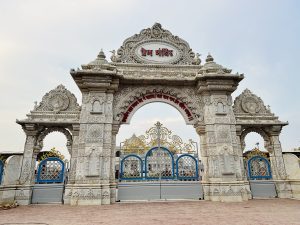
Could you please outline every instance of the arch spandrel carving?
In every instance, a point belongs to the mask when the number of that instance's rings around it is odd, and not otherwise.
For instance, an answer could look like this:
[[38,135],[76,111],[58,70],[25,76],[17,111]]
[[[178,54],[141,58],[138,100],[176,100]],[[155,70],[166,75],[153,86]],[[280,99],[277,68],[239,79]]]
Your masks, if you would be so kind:
[[289,123],[279,121],[278,117],[273,114],[270,110],[269,106],[266,106],[261,98],[254,94],[248,89],[245,89],[242,94],[237,97],[234,102],[233,109],[235,116],[237,125],[243,125],[244,128],[250,127],[255,125],[257,127],[261,127],[265,128],[272,125],[273,126],[275,125],[281,127],[286,125]]
[[80,111],[80,107],[74,94],[73,94],[62,85],[59,85],[54,89],[44,95],[41,102],[40,101],[39,105],[34,108],[33,112],[48,111],[60,112],[65,111]]
[[62,85],[59,85],[54,89],[45,94],[42,99],[40,103],[35,105],[34,109],[27,115],[27,119],[23,120],[17,120],[17,123],[21,124],[32,123],[60,123],[67,124],[65,123],[71,124],[78,123],[80,115],[81,109],[74,94],[73,94]]
[[181,113],[185,120],[187,124],[197,124],[198,122],[203,120],[203,102],[201,97],[197,95],[193,89],[189,88],[180,88],[160,86],[147,86],[143,87],[131,86],[124,86],[119,88],[119,89],[115,94],[113,106],[114,117],[114,121],[121,123],[128,123],[135,112],[141,107],[146,104],[153,102],[164,102],[169,104],[175,107]]
[[261,98],[254,94],[248,89],[245,89],[242,93],[241,95],[240,95],[235,99],[233,108],[235,114],[248,114],[255,115],[264,114],[269,116],[273,116],[275,115],[271,113],[270,109],[265,106],[264,103]]

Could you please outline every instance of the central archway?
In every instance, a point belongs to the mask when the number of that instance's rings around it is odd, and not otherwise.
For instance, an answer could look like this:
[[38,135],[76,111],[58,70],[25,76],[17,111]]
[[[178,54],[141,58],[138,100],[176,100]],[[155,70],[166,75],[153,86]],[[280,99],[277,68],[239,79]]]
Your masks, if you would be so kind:
[[[180,111],[174,104],[170,104],[170,100],[167,95],[161,94],[158,99],[163,98],[168,100],[159,101],[152,95],[149,99],[146,94],[142,100],[136,98],[135,102],[138,102],[130,112],[127,123],[122,123],[117,139],[117,143],[121,144],[117,148],[119,158],[116,169],[118,177],[118,200],[122,201],[126,200],[163,199],[173,198],[190,199],[202,199],[203,195],[200,176],[198,172],[199,156],[198,146],[200,146],[199,137],[194,128],[188,124],[183,110]],[[188,149],[188,144],[192,143],[191,138],[196,149]],[[158,124],[160,124],[161,132],[157,133]],[[158,144],[157,139],[161,134],[161,139]],[[176,99],[171,97],[171,101],[176,102]],[[177,105],[181,104],[178,100]],[[163,123],[157,123],[158,120]],[[133,107],[131,103],[129,107]]]
[[203,121],[203,102],[200,96],[198,96],[194,90],[187,88],[175,88],[177,87],[164,88],[160,86],[144,86],[138,87],[129,85],[120,89],[115,95],[114,108],[114,122],[122,124],[129,124],[132,117],[137,110],[143,106],[150,103],[157,102],[161,102],[166,103],[174,107],[178,110],[185,120],[186,124],[194,125],[199,121]]
[[182,115],[187,123],[194,120],[194,116],[191,111],[185,103],[179,99],[168,94],[152,92],[153,93],[148,93],[137,98],[134,102],[130,104],[123,115],[121,122],[124,123],[129,123],[133,115],[138,109],[144,105],[154,102],[163,102],[171,105],[175,107]]

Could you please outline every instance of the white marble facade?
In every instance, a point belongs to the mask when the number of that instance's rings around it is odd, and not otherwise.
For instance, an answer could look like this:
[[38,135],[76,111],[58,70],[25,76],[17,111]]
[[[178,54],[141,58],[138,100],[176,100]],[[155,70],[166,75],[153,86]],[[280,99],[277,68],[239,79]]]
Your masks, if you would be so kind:
[[[17,121],[22,127],[26,134],[26,139],[19,184],[16,191],[16,200],[24,204],[30,204],[31,189],[34,183],[33,169],[37,153],[41,150],[44,137],[50,132],[59,131],[65,134],[68,140],[67,144],[71,157],[69,176],[64,197],[64,203],[74,205],[97,205],[114,203],[116,199],[116,183],[114,170],[116,138],[119,128],[122,124],[129,123],[132,116],[137,109],[150,102],[166,102],[178,109],[187,123],[194,126],[201,140],[201,154],[204,165],[203,184],[205,199],[213,201],[245,201],[251,198],[248,181],[245,175],[242,152],[244,145],[244,138],[247,133],[254,131],[261,134],[270,153],[273,173],[278,183],[279,197],[289,197],[289,193],[281,185],[285,184],[286,176],[279,139],[280,130],[286,123],[281,122],[272,114],[259,97],[246,90],[233,102],[231,95],[236,89],[240,81],[244,78],[243,74],[234,74],[228,69],[216,63],[210,53],[202,64],[199,55],[194,53],[187,42],[172,34],[167,30],[163,29],[159,23],[150,28],[144,29],[139,33],[125,40],[123,44],[111,57],[111,62],[108,62],[102,50],[95,60],[76,70],[72,69],[70,73],[81,91],[82,95],[82,105],[78,104],[74,95],[61,85],[51,91],[44,96],[40,104],[35,106],[26,119]],[[175,57],[168,60],[160,60],[160,57]],[[152,60],[153,53],[157,56]]]

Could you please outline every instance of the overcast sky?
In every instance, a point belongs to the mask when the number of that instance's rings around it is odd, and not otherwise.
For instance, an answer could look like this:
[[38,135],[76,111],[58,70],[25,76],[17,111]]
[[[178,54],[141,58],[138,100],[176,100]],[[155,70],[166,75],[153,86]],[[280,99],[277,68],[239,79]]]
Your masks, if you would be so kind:
[[[217,62],[245,75],[245,79],[240,83],[238,90],[234,93],[234,97],[241,93],[247,87],[263,99],[266,105],[270,105],[272,111],[283,121],[288,121],[289,125],[283,128],[281,139],[284,151],[300,146],[300,120],[299,116],[300,108],[299,69],[300,55],[300,1],[262,1],[222,0],[198,1],[126,0],[113,1],[71,0],[53,0],[49,1],[33,0],[0,0],[0,116],[0,151],[23,151],[25,136],[21,127],[15,123],[15,119],[24,119],[26,114],[33,109],[34,101],[41,101],[44,94],[58,85],[63,84],[81,100],[81,93],[69,73],[70,68],[76,68],[93,60],[102,47],[109,58],[109,51],[120,47],[126,38],[140,32],[141,29],[150,27],[156,22],[160,22],[164,28],[186,40],[194,51],[202,54],[202,62],[209,51]],[[145,128],[140,121],[150,124],[157,119],[174,121],[166,124],[182,124],[172,128],[177,133],[185,130],[186,137],[197,137],[192,127],[185,126],[180,114],[172,108],[165,107],[161,108],[150,104],[140,109],[132,119],[132,124],[121,128],[118,137],[118,142],[132,133],[142,132]],[[59,146],[53,137],[48,146]],[[157,115],[152,113],[161,110]],[[62,141],[57,139],[58,144]]]

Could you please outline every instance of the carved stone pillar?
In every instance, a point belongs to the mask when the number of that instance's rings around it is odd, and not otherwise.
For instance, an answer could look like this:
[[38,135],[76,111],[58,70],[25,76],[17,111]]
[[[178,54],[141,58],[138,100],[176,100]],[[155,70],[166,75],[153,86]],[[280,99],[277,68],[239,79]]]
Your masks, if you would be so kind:
[[[71,169],[72,184],[67,192],[66,189],[66,199],[70,198],[69,204],[74,205],[92,205],[111,204],[111,193],[115,193],[115,182],[112,183],[111,171],[113,166],[112,157],[113,148],[112,143],[113,138],[112,131],[112,104],[113,94],[108,92],[100,91],[83,92],[82,108],[81,110],[79,136],[74,137],[72,151],[74,151],[72,156],[74,168]],[[113,186],[113,191],[110,190]]]
[[[216,201],[239,201],[246,200],[249,198],[243,193],[247,192],[244,185],[243,175],[244,171],[243,166],[243,161],[240,147],[238,143],[236,132],[235,122],[231,106],[229,102],[231,97],[223,94],[213,94],[204,96],[205,100],[204,120],[205,124],[205,131],[202,135],[201,148],[201,154],[206,171],[203,180],[205,199]],[[223,104],[223,112],[218,111],[220,107],[218,103]]]
[[35,166],[37,154],[38,154],[41,148],[41,146],[36,146],[37,134],[38,132],[36,126],[33,124],[24,124],[23,129],[26,134],[26,139],[24,149],[22,164],[21,172],[20,176],[19,183],[20,184],[16,192],[16,198],[17,202],[21,205],[27,205],[31,203],[32,187],[34,185],[35,179]]
[[72,188],[75,183],[76,179],[76,173],[78,154],[79,134],[79,130],[80,126],[77,124],[73,124],[72,129],[72,143],[68,143],[67,146],[71,157],[70,160],[70,169],[68,175],[68,180],[65,188],[64,197],[64,204],[70,204],[70,195]]
[[[202,95],[204,103],[204,120],[205,132],[201,135],[202,139],[201,147],[203,148],[201,151],[206,171],[202,183],[204,190],[204,195],[206,200],[219,201],[239,201],[248,200],[247,191],[243,177],[243,171],[242,156],[240,146],[238,142],[236,131],[236,122],[232,107],[232,99],[231,94],[236,88],[239,81],[244,77],[226,74],[226,82],[223,81],[224,73],[229,72],[225,69],[213,62],[213,58],[209,55],[199,77],[198,88],[198,92]],[[211,71],[216,68],[215,72]]]
[[243,151],[245,147],[244,139],[243,141],[242,138],[242,126],[240,125],[236,125],[236,129],[237,151],[237,155],[239,158],[241,170],[242,181],[243,179],[246,183],[248,180],[247,175],[247,171],[245,167],[243,155]]
[[119,130],[119,124],[113,124],[112,129],[112,137],[111,146],[110,165],[111,165],[110,170],[110,203],[115,203],[116,199],[116,189],[117,185],[115,175],[115,169],[116,151],[116,136]]
[[292,196],[291,188],[290,184],[287,180],[287,175],[286,171],[282,154],[282,150],[281,145],[279,138],[280,130],[281,132],[281,127],[279,126],[273,126],[270,133],[270,138],[272,145],[273,149],[271,153],[270,154],[271,167],[272,171],[273,180],[275,180],[276,187],[279,199],[280,198],[291,198]]
[[201,124],[202,125],[197,124],[199,125],[195,125],[195,127],[196,131],[200,138],[200,143],[201,161],[202,163],[204,168],[204,172],[202,174],[202,181],[208,181],[208,169],[209,171],[208,163],[207,150],[206,146],[205,133],[205,125]]
[[72,134],[72,143],[70,147],[71,150],[69,151],[71,156],[70,163],[70,170],[68,176],[68,184],[74,184],[75,182],[76,173],[76,169],[78,154],[79,135],[79,130],[80,126],[76,124],[77,125],[73,125]]

